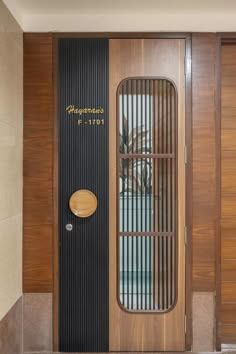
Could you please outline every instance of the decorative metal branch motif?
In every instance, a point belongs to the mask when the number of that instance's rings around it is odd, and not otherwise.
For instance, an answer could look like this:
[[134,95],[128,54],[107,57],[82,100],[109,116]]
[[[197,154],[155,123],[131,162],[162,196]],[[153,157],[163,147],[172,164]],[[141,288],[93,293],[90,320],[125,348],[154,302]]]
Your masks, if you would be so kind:
[[[123,187],[121,193],[128,192],[151,193],[152,185],[152,181],[151,172],[152,166],[151,162],[146,159],[143,163],[141,159],[122,158],[120,161],[120,169],[119,173],[120,177],[124,183],[121,183]],[[128,121],[126,117],[123,118],[123,132],[120,132],[119,137],[120,139],[119,150],[121,154],[132,154],[151,153],[150,142],[150,138],[148,138],[148,130],[144,128],[144,125],[141,125],[130,130],[129,133],[128,125]]]

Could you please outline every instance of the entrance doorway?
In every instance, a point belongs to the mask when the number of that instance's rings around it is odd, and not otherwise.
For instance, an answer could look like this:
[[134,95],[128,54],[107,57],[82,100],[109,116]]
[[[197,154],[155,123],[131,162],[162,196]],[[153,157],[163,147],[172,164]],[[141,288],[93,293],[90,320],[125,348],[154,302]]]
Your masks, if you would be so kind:
[[88,39],[64,38],[58,40],[58,81],[59,151],[59,295],[58,307],[59,321],[59,350],[64,351],[88,352],[123,351],[185,351],[185,147],[185,39]]

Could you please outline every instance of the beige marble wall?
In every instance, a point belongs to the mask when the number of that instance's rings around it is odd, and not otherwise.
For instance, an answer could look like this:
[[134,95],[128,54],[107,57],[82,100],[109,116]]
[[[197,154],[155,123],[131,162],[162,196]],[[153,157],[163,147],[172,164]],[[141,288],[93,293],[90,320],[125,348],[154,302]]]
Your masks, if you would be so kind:
[[22,324],[22,313],[23,315],[22,306],[22,297],[17,301],[3,318],[0,322],[0,354],[22,354],[23,347]]
[[0,321],[6,315],[22,294],[22,149],[23,115],[23,34],[21,29],[1,0],[0,1]]

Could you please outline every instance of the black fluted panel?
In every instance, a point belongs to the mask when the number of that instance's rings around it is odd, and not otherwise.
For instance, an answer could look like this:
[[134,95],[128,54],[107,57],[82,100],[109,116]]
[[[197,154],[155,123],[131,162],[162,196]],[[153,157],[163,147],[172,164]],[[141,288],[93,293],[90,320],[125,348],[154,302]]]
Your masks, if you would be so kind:
[[[60,39],[58,51],[59,61],[58,83],[59,121],[59,207],[60,244],[59,261],[59,282],[60,286],[59,299],[59,343],[60,351],[71,352],[85,352],[108,351],[108,198],[108,41],[104,39]],[[90,189],[98,198],[98,208],[94,215],[85,219],[74,216],[69,209],[68,202],[72,193],[80,189]],[[66,110],[67,105],[74,105],[78,108],[100,109],[99,113],[69,114]],[[70,222],[73,226],[73,231],[66,231],[65,227]]]

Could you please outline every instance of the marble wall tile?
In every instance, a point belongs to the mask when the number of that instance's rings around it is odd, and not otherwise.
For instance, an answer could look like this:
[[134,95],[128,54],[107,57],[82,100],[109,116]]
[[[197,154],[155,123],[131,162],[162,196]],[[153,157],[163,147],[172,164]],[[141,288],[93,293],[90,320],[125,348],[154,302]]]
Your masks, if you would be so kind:
[[12,307],[16,301],[15,299],[21,298],[22,276],[22,269],[21,265],[22,261],[22,240],[19,236],[19,230],[22,229],[22,214],[18,214],[18,215],[10,217],[0,221],[0,289],[0,319],[2,319],[5,315]]
[[23,295],[23,314],[24,318],[23,331],[23,344],[25,352],[47,352],[52,350],[52,294],[40,293],[29,293]]
[[215,349],[215,304],[215,296],[213,292],[194,292],[193,295],[192,307],[193,329],[193,345],[192,350],[195,352],[213,352]]
[[0,0],[0,321],[8,313],[17,300],[22,294],[22,205],[23,183],[23,119],[23,32],[19,25],[5,5],[2,0]]
[[0,354],[22,354],[22,348],[23,350],[22,341],[23,334],[22,321],[22,296],[3,318],[0,322]]

